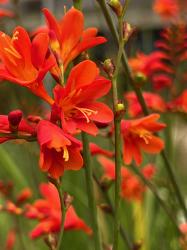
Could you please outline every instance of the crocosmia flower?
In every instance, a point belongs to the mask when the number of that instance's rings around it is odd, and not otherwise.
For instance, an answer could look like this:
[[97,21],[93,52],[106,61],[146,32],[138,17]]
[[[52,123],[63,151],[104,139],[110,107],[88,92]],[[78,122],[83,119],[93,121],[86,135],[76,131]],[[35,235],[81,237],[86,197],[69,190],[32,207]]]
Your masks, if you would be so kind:
[[179,96],[170,102],[168,104],[168,108],[170,111],[177,112],[182,112],[187,113],[187,90],[184,90]]
[[97,134],[98,130],[94,122],[107,123],[111,122],[113,119],[113,114],[107,105],[97,101],[97,99],[107,94],[111,86],[111,82],[103,77],[99,76],[99,70],[94,62],[89,60],[85,60],[74,67],[71,71],[67,80],[67,83],[65,87],[61,87],[60,85],[57,85],[54,90],[55,102],[52,113],[54,117],[60,117],[63,129],[71,133],[76,133],[81,130],[93,135]]
[[134,158],[137,165],[140,165],[142,161],[142,151],[143,151],[150,154],[155,154],[160,152],[164,147],[164,143],[162,139],[157,136],[156,137],[153,133],[161,130],[167,126],[163,123],[157,122],[160,116],[159,114],[152,114],[148,116],[143,118],[132,120],[122,120],[121,123],[121,130],[124,144],[123,145],[123,159],[125,163],[126,164],[130,164]]
[[[165,112],[166,110],[166,104],[160,95],[154,93],[148,92],[143,92],[143,96],[147,106],[149,108],[153,111],[156,112]],[[140,104],[136,95],[133,91],[128,91],[130,92],[125,93],[124,97],[125,99],[128,103],[128,112],[131,117],[134,117],[142,115],[142,109]]]
[[[47,234],[52,233],[58,233],[60,232],[61,224],[61,209],[59,196],[57,191],[54,185],[52,184],[44,184],[44,183],[40,185],[40,190],[42,197],[42,198],[37,200],[31,205],[27,205],[26,217],[38,220],[38,225],[31,231],[30,235],[32,239],[34,239]],[[80,218],[78,216],[75,211],[75,210],[72,205],[68,208],[66,215],[64,228],[66,229],[64,230],[82,230],[88,234],[91,234],[92,232],[91,228],[87,226],[85,222]]]
[[57,39],[60,46],[60,53],[64,68],[65,70],[67,65],[81,53],[86,50],[107,41],[104,37],[97,36],[97,29],[92,27],[84,30],[84,17],[82,13],[78,10],[72,7],[64,16],[61,20],[57,21],[55,17],[54,17],[47,8],[43,9],[47,22],[49,30],[53,31],[55,34]]
[[176,18],[179,14],[180,8],[179,10],[179,5],[178,0],[155,0],[153,7],[153,10],[163,18],[165,19],[169,19]]
[[[141,200],[142,196],[146,189],[145,185],[138,179],[138,177],[133,174],[133,173],[123,166],[121,168],[121,174],[122,178],[121,183],[121,196],[125,199],[130,200],[128,201],[135,200]],[[114,180],[115,180],[115,163],[107,158],[103,156],[98,156],[98,160],[103,168],[104,172],[104,174],[101,179]],[[155,168],[152,164],[148,164],[148,165],[144,167],[141,171],[142,171],[142,173],[146,179],[151,179],[153,176],[155,172]]]
[[37,129],[37,134],[38,142],[40,146],[40,158],[39,165],[42,170],[47,172],[54,178],[58,178],[63,174],[64,170],[79,170],[83,165],[83,160],[80,151],[81,144],[78,140],[71,136],[67,134],[60,128],[54,124],[48,121],[43,120],[38,123]]
[[0,77],[7,80],[20,85],[28,88],[32,92],[36,95],[42,98],[50,104],[54,103],[52,99],[47,93],[42,82],[44,77],[50,68],[54,65],[55,61],[51,55],[48,55],[48,49],[49,39],[47,33],[41,33],[36,36],[31,42],[28,34],[25,29],[21,27],[17,27],[14,31],[12,37],[9,36],[2,32],[0,32],[0,58],[2,62],[0,66]]
[[10,17],[10,18],[14,17],[14,13],[12,11],[0,8],[0,18],[5,17]]

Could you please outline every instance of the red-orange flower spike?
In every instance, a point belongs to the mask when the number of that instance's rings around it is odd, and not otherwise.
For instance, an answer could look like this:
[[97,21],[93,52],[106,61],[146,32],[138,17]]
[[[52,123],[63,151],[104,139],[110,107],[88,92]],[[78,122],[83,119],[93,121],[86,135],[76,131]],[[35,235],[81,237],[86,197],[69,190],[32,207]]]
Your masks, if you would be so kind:
[[40,146],[40,159],[39,163],[42,170],[47,172],[54,178],[58,178],[64,174],[64,170],[79,170],[83,165],[83,161],[82,157],[80,153],[80,148],[81,144],[78,140],[71,136],[65,133],[62,129],[48,121],[42,120],[37,126],[37,134],[38,142]]
[[152,114],[148,116],[143,118],[132,120],[122,120],[121,125],[121,130],[123,138],[124,143],[123,148],[124,153],[123,154],[123,159],[125,163],[126,164],[130,164],[134,158],[137,165],[140,165],[142,161],[142,152],[140,151],[143,151],[150,154],[154,154],[158,153],[164,148],[164,144],[163,140],[153,134],[153,133],[161,130],[167,126],[163,123],[161,123],[157,122],[160,116],[159,114]]
[[10,18],[14,17],[14,12],[13,12],[9,10],[0,8],[0,18],[6,17],[10,17]]
[[182,112],[187,113],[187,90],[184,90],[179,96],[170,102],[168,103],[168,107],[169,111],[176,112]]
[[7,80],[20,85],[28,88],[32,92],[36,95],[42,98],[50,104],[54,103],[52,99],[47,93],[42,82],[43,78],[50,68],[54,65],[55,61],[52,56],[47,56],[49,39],[47,33],[41,33],[36,36],[31,43],[28,33],[23,27],[18,27],[14,30],[12,38],[0,31],[0,58],[2,61],[0,68],[0,77]]
[[24,188],[19,194],[16,199],[16,204],[21,204],[28,200],[28,199],[32,197],[32,192],[30,188]]
[[[44,183],[40,185],[40,191],[43,197],[43,198],[35,201],[33,205],[29,205],[27,206],[26,217],[27,217],[31,219],[37,219],[39,222],[37,226],[33,229],[30,235],[32,239],[34,239],[47,234],[52,233],[56,233],[60,232],[61,224],[61,209],[59,196],[57,191],[54,185],[52,184],[44,184]],[[82,230],[88,234],[91,234],[92,232],[91,228],[86,225],[84,221],[80,218],[79,218],[74,209],[72,205],[68,208],[66,215],[65,224],[64,226],[65,230]]]
[[67,84],[64,88],[59,85],[56,86],[54,90],[55,102],[52,113],[52,119],[56,119],[58,116],[62,123],[63,129],[71,133],[76,133],[81,130],[93,135],[97,134],[98,130],[94,122],[107,123],[111,122],[113,118],[113,114],[111,110],[105,104],[95,101],[99,98],[107,94],[111,86],[111,82],[103,77],[99,76],[99,70],[94,62],[89,60],[85,60],[74,67],[71,71],[67,80]]
[[[126,199],[130,201],[133,200],[141,200],[142,196],[146,189],[143,183],[132,173],[126,168],[122,166],[121,169],[122,180],[121,183],[121,196]],[[101,179],[105,178],[109,180],[115,180],[115,163],[111,160],[103,156],[100,156],[97,158],[104,170],[104,174]],[[151,179],[153,176],[155,172],[155,167],[151,164],[149,164],[143,168],[142,172],[146,179]]]
[[64,71],[70,62],[74,59],[81,53],[86,50],[107,41],[104,37],[97,37],[97,29],[92,27],[84,30],[84,17],[82,13],[78,10],[72,7],[69,11],[67,11],[63,18],[59,21],[52,15],[48,9],[44,8],[43,11],[46,18],[49,29],[50,30],[54,31],[60,45],[60,52],[62,61],[64,66]]
[[[143,96],[148,108],[155,112],[165,112],[166,110],[166,104],[165,102],[160,95],[154,93],[148,92],[142,92]],[[130,92],[126,92],[124,96],[125,99],[128,103],[128,112],[131,117],[136,117],[142,115],[142,109],[140,104],[136,95],[133,91],[128,91]]]

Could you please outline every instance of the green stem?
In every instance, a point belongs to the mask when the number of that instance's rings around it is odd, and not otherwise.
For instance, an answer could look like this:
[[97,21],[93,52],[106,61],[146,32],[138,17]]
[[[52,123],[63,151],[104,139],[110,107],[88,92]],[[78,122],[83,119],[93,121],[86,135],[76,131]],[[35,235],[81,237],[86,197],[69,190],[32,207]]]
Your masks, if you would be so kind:
[[[142,108],[142,110],[145,116],[149,114],[149,110],[143,97],[141,89],[136,84],[133,79],[131,69],[128,63],[128,61],[125,50],[123,50],[122,60],[123,66],[124,67],[127,78],[130,84],[134,90],[136,94],[138,100]],[[170,178],[170,180],[174,189],[179,203],[183,211],[186,218],[187,220],[187,209],[184,202],[180,189],[176,180],[176,178],[173,172],[171,164],[166,156],[166,155],[165,151],[162,151],[161,155],[163,160],[165,164],[164,165]],[[117,32],[109,11],[106,5],[106,4],[105,0],[96,0],[99,4],[104,15],[108,26],[114,38],[116,43],[119,44],[119,40]]]
[[155,187],[150,181],[146,179],[142,173],[140,172],[139,168],[138,168],[134,166],[130,166],[130,169],[133,170],[133,171],[141,180],[151,191],[159,202],[162,207],[175,227],[177,232],[180,234],[182,233],[180,231],[178,225],[176,221],[176,219],[172,212],[165,203],[160,197],[158,193],[156,188]]
[[97,210],[96,203],[94,195],[93,178],[92,179],[93,173],[91,163],[91,157],[89,149],[89,142],[86,133],[82,132],[83,151],[83,156],[85,169],[85,173],[87,189],[88,199],[90,214],[91,221],[94,235],[94,238],[95,250],[100,250],[102,249],[101,244],[99,229],[98,225],[97,214]]
[[76,9],[81,10],[82,8],[82,0],[73,0],[73,4]]
[[[115,211],[110,198],[108,194],[105,189],[106,188],[103,188],[96,175],[94,174],[93,173],[93,177],[99,188],[102,193],[103,196],[105,200],[109,206],[111,210],[111,214],[114,218],[115,212]],[[131,242],[127,233],[124,228],[123,228],[121,224],[120,227],[120,234],[129,250],[134,250],[134,246]]]
[[61,207],[61,218],[62,216],[61,223],[61,227],[59,236],[57,245],[56,250],[60,250],[63,248],[61,248],[64,231],[64,228],[66,215],[66,211],[67,211],[66,207],[64,203],[64,196],[62,191],[61,190],[61,185],[60,180],[51,179],[50,181],[54,184],[57,189],[59,196]]
[[119,31],[119,46],[116,63],[116,68],[112,78],[112,84],[113,100],[114,120],[115,142],[115,177],[116,175],[115,182],[115,205],[114,226],[114,237],[113,248],[114,250],[118,250],[119,248],[119,243],[120,223],[120,212],[121,190],[121,167],[122,163],[121,152],[121,127],[120,129],[121,123],[121,114],[119,113],[118,106],[118,96],[117,83],[117,79],[120,67],[123,50],[125,42],[123,38],[123,18],[125,13],[126,7],[127,6],[124,6],[123,11],[121,15],[118,19]]

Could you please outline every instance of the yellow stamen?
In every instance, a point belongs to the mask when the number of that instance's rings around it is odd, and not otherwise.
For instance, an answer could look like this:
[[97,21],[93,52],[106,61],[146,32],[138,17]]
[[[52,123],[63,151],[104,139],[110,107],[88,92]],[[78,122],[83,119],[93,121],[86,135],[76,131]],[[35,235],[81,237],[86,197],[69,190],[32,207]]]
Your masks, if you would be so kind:
[[140,129],[134,130],[133,128],[133,133],[137,135],[144,140],[145,144],[149,144],[150,140],[152,137],[152,136],[151,132],[148,131],[144,129]]
[[15,57],[19,59],[21,59],[22,58],[20,54],[16,51],[12,45],[11,44],[9,48],[5,48],[5,52],[6,51]]
[[64,160],[67,161],[69,160],[69,153],[66,146],[64,146],[63,149],[64,150],[63,155]]
[[79,110],[84,116],[86,119],[87,123],[91,122],[90,121],[89,116],[93,114],[97,114],[98,112],[99,111],[95,111],[90,109],[84,108],[80,108],[75,106],[75,109]]
[[18,38],[19,32],[17,31],[15,31],[12,38],[12,41],[17,40],[18,40]]

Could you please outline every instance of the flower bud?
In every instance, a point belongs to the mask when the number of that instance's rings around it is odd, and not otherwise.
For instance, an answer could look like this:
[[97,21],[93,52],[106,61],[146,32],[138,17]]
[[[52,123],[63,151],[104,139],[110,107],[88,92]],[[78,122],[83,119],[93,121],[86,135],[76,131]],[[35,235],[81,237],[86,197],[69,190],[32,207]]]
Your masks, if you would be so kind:
[[125,112],[126,111],[125,106],[121,101],[119,101],[116,106],[115,108],[116,112],[116,117],[121,118],[122,116]]
[[147,79],[146,75],[145,74],[141,72],[137,72],[134,76],[134,80],[138,85],[139,83],[140,87],[146,83]]
[[19,202],[19,204],[24,202],[32,196],[32,192],[30,188],[24,188],[18,196],[16,202],[17,200],[17,205]]
[[8,234],[5,245],[5,249],[8,250],[13,250],[16,242],[16,230],[15,229],[11,229],[8,233]]
[[42,119],[40,116],[33,115],[29,115],[27,118],[28,121],[33,123],[37,123],[36,124],[40,122]]
[[8,118],[10,130],[14,132],[18,130],[19,123],[21,122],[22,116],[22,111],[20,110],[13,110],[15,111],[11,111],[8,115]]
[[110,205],[103,203],[99,205],[99,208],[103,210],[101,211],[105,211],[103,212],[110,214],[112,213],[112,207]]
[[102,66],[103,64],[103,69],[107,74],[110,78],[112,78],[115,70],[115,67],[113,62],[112,59],[107,59],[103,62]]
[[123,28],[123,38],[125,42],[126,43],[129,39],[133,33],[134,32],[134,28],[132,28],[132,27],[129,23],[125,22],[124,21]]
[[121,2],[118,0],[110,0],[108,3],[108,4],[118,17],[119,17],[123,14],[122,13],[123,8]]
[[57,239],[56,235],[52,234],[48,234],[44,239],[44,240],[48,247],[52,250],[54,249],[55,250],[57,247]]
[[65,191],[63,199],[66,210],[67,209],[71,206],[73,200],[73,196],[71,196],[66,192]]

